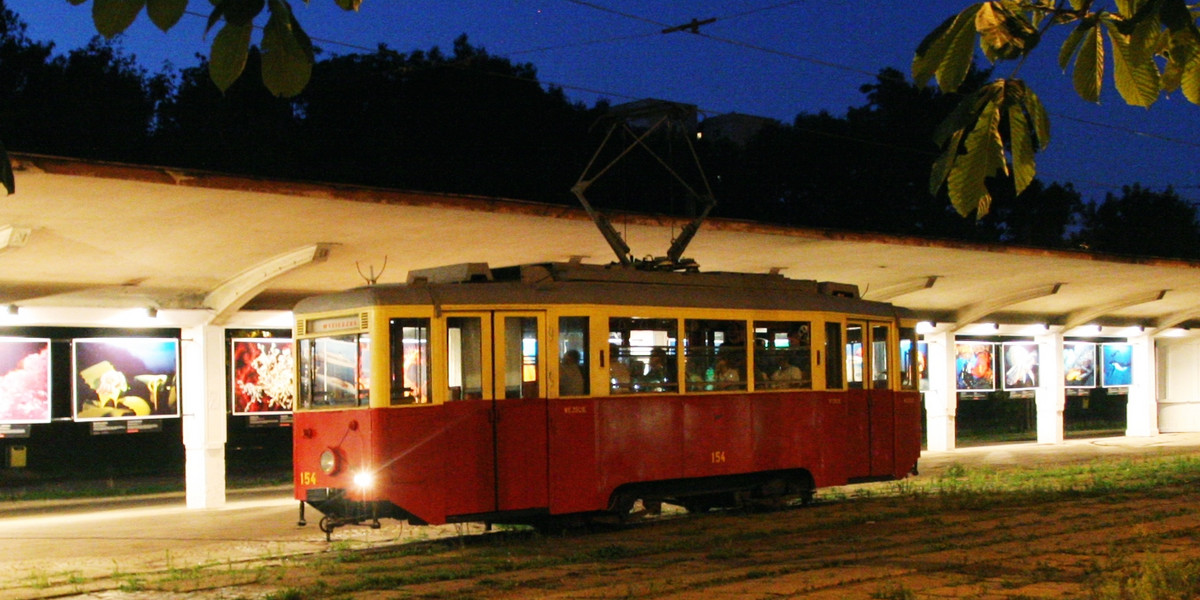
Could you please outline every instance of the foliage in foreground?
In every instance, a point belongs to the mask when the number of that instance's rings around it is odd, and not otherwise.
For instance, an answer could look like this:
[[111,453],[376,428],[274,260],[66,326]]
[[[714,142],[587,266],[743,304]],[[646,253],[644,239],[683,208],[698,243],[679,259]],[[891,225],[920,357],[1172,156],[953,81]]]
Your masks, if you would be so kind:
[[975,56],[976,42],[989,62],[1015,61],[1014,77],[1003,78],[964,96],[954,113],[943,122],[936,139],[942,150],[929,182],[934,194],[945,184],[954,206],[964,217],[973,213],[981,217],[989,212],[993,194],[991,178],[998,177],[1014,186],[1018,195],[1032,182],[1035,172],[1034,154],[1048,145],[1050,121],[1040,99],[1024,81],[1015,76],[1026,59],[1052,29],[1070,28],[1058,52],[1058,65],[1065,71],[1071,66],[1073,87],[1081,98],[1098,103],[1105,76],[1106,56],[1113,66],[1113,83],[1124,101],[1133,106],[1149,107],[1163,94],[1180,90],[1191,103],[1200,104],[1200,30],[1195,13],[1185,0],[1113,0],[1114,10],[1099,0],[995,0],[973,4],[943,22],[920,43],[911,67],[914,81],[921,86],[933,77],[944,92],[955,92],[966,78]]

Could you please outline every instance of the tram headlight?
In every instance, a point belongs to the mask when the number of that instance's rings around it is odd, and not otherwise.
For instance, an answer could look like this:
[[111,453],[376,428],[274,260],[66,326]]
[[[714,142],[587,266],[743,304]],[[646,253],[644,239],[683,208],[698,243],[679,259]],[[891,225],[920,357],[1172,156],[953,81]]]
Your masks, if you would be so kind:
[[369,490],[373,485],[375,480],[375,476],[372,472],[366,471],[361,471],[354,474],[352,479],[355,486],[362,490]]
[[331,475],[337,472],[340,468],[340,462],[337,454],[332,448],[324,450],[319,458],[319,464],[322,471],[327,475]]

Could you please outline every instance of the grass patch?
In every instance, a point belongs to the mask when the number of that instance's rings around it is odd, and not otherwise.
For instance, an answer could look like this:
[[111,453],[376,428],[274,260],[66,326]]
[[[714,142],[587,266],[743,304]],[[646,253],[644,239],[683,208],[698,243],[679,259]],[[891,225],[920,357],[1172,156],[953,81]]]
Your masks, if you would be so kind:
[[1200,481],[1200,457],[1182,456],[1178,457],[1099,461],[1085,464],[1053,467],[1019,468],[1000,470],[989,467],[966,467],[956,464],[950,466],[943,475],[926,481],[916,480],[893,487],[893,494],[910,497],[932,497],[941,501],[940,510],[982,508],[1015,503],[1030,503],[1086,497],[1096,497],[1120,500],[1130,494],[1155,493],[1167,487],[1191,484]]
[[1151,555],[1141,561],[1131,564],[1125,560],[1118,561],[1120,567],[1101,569],[1092,585],[1092,599],[1099,600],[1184,600],[1200,597],[1200,558],[1167,561],[1156,555]]
[[880,600],[916,600],[917,594],[912,590],[902,585],[893,583],[887,583],[871,593],[870,598]]

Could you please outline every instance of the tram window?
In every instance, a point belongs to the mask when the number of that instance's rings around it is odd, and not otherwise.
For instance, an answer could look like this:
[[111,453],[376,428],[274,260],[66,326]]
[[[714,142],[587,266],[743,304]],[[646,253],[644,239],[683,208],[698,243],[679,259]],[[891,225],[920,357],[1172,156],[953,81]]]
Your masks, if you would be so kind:
[[371,336],[365,335],[359,335],[359,383],[358,388],[359,404],[364,404],[371,400]]
[[677,371],[677,320],[618,317],[610,319],[610,388],[612,394],[631,393],[651,393],[674,392],[678,390]]
[[538,374],[538,321],[536,317],[506,316],[504,321],[505,348],[504,352],[505,360],[504,372],[505,390],[505,398],[534,398],[540,396]]
[[864,357],[864,328],[862,324],[856,323],[849,323],[846,329],[845,357],[847,382],[850,389],[862,389],[864,385],[863,361]]
[[337,408],[359,405],[366,397],[368,373],[364,363],[369,364],[369,349],[367,336],[353,334],[301,340],[299,345],[300,397],[299,405],[303,409]]
[[389,320],[391,379],[391,404],[421,404],[430,402],[429,392],[430,376],[429,343],[429,319],[405,318]]
[[900,328],[901,387],[907,390],[915,390],[919,388],[919,378],[921,358],[918,349],[917,335],[915,328]]
[[483,368],[482,349],[483,343],[482,322],[480,317],[449,317],[447,321],[447,336],[449,400],[477,400],[483,398]]
[[828,322],[825,324],[826,338],[825,348],[826,352],[825,368],[826,374],[826,389],[839,389],[843,387],[842,357],[843,349],[841,324],[836,322]]
[[889,385],[888,363],[889,331],[889,325],[871,325],[871,347],[870,358],[872,389],[888,389]]
[[764,322],[754,322],[755,352],[755,389],[812,389],[812,357],[811,322]]
[[746,325],[745,321],[719,320],[689,320],[685,321],[686,338],[685,347],[685,368],[688,391],[745,390],[747,386],[746,369]]
[[558,381],[560,396],[585,395],[589,393],[589,383],[588,338],[589,322],[588,317],[564,317],[559,318],[558,346],[560,361]]

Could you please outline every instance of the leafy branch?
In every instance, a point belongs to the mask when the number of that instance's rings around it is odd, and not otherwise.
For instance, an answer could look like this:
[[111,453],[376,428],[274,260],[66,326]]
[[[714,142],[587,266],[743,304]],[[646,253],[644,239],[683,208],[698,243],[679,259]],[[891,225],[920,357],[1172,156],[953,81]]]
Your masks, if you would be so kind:
[[[240,77],[245,67],[256,19],[266,10],[269,14],[260,39],[262,54],[262,79],[268,90],[277,96],[288,97],[298,95],[309,82],[315,60],[312,42],[296,18],[288,0],[210,0],[214,8],[207,19],[206,34],[223,22],[212,42],[209,59],[210,78],[223,93]],[[186,11],[188,0],[92,0],[92,16],[97,32],[109,39],[123,32],[137,19],[143,8],[154,25],[166,32],[178,22]],[[363,0],[333,0],[339,7],[348,11],[357,11]],[[74,5],[84,4],[89,0],[66,0]]]
[[[974,59],[976,42],[990,63],[1006,60],[1024,61],[1052,27],[1073,27],[1058,51],[1058,64],[1066,71],[1070,66],[1073,85],[1080,98],[1098,103],[1105,75],[1106,54],[1112,57],[1114,87],[1129,105],[1148,107],[1162,94],[1180,90],[1191,103],[1200,104],[1200,30],[1197,26],[1197,6],[1188,6],[1185,0],[1113,0],[1116,11],[1097,9],[1098,0],[995,0],[973,4],[943,22],[920,43],[912,64],[912,77],[919,86],[934,78],[942,92],[955,92],[963,82]],[[993,198],[988,187],[994,177],[1011,177],[1018,195],[1028,186],[1036,172],[1034,155],[1049,143],[1049,119],[1039,99],[1024,81],[1013,77],[1000,79],[964,97],[935,135],[942,153],[933,166],[929,190],[935,195],[944,185],[956,210],[965,217],[974,212],[979,219],[988,212]]]

